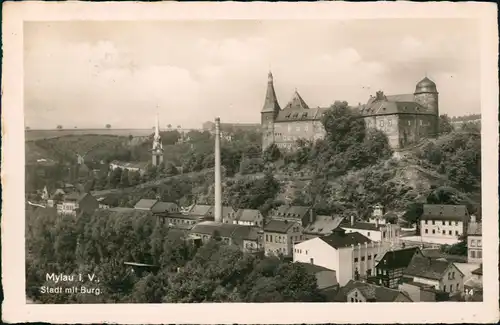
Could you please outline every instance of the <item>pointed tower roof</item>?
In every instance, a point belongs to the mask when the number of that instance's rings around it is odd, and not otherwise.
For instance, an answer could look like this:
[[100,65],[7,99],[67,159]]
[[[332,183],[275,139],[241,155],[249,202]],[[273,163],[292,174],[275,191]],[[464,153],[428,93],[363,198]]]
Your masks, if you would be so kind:
[[309,109],[308,105],[307,105],[298,92],[296,88],[292,98],[289,103],[288,103],[284,109]]
[[158,111],[156,115],[155,132],[155,138],[158,138],[159,136],[160,129],[159,122],[159,114]]
[[268,72],[268,82],[265,100],[262,110],[262,112],[276,112],[280,110],[281,109],[277,100],[277,99],[274,88],[273,81],[273,77],[272,72]]

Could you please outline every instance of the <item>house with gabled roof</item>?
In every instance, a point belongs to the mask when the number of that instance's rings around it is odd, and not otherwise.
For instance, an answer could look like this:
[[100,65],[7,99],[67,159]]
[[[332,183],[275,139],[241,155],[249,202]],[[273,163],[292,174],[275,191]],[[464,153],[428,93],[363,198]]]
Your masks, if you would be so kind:
[[156,199],[141,199],[135,204],[134,209],[139,210],[147,211],[151,211],[154,205],[158,203],[159,201]]
[[388,242],[398,243],[401,232],[400,226],[396,224],[385,223],[379,223],[378,219],[376,219],[375,223],[359,221],[355,220],[354,216],[351,216],[349,220],[344,220],[340,226],[345,229],[347,233],[352,232],[358,232],[371,239],[371,240],[381,242],[381,241]]
[[370,281],[376,284],[390,288],[397,289],[400,283],[402,283],[403,273],[406,269],[415,255],[423,256],[420,250],[420,248],[415,246],[416,247],[407,247],[399,249],[390,249],[382,253],[376,260],[375,271],[373,277]]
[[423,212],[420,218],[420,229],[422,237],[449,239],[459,242],[459,237],[466,234],[469,216],[466,205],[423,204]]
[[264,242],[265,254],[268,256],[275,256],[282,255],[286,257],[291,257],[294,243],[303,239],[302,234],[303,229],[301,223],[296,221],[282,220],[278,220],[270,219],[265,225],[263,230],[264,234]]
[[257,209],[238,209],[236,212],[227,216],[223,217],[223,223],[231,223],[235,224],[252,226],[263,227],[264,219],[261,212]]
[[271,212],[270,218],[277,220],[287,220],[295,222],[298,222],[304,227],[315,221],[315,217],[312,207],[290,205],[286,204],[287,205],[282,205],[277,208]]
[[418,255],[415,255],[403,273],[403,276],[410,279],[415,282],[427,284],[434,286],[435,289],[454,295],[463,291],[464,279],[464,275],[457,266],[453,263],[443,259],[435,259]]
[[349,280],[364,278],[371,275],[375,266],[374,262],[377,256],[383,249],[382,243],[373,242],[368,238],[357,232],[348,233],[340,227],[336,227],[330,235],[308,239],[294,245],[293,252],[293,258],[294,262],[310,263],[316,265],[322,266],[336,271],[338,281],[341,286],[345,285]]

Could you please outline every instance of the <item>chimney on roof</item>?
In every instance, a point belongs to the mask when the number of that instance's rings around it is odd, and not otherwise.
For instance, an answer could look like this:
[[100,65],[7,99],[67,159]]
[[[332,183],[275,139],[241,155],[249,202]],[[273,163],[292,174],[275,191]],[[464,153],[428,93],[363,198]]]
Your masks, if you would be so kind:
[[215,167],[215,194],[214,221],[218,223],[222,223],[222,203],[221,174],[221,163],[220,140],[220,118],[216,118],[215,121]]

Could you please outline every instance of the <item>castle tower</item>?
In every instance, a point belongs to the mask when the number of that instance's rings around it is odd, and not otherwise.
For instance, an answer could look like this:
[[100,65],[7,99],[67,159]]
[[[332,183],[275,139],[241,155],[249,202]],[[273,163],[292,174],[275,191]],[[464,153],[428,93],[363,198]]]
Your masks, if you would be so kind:
[[159,132],[160,127],[159,126],[159,117],[157,113],[156,119],[155,132],[153,140],[152,153],[152,162],[153,166],[158,166],[163,163],[163,150],[161,138]]
[[273,81],[273,76],[270,71],[268,74],[268,81],[265,99],[263,107],[261,111],[262,142],[262,150],[264,150],[270,145],[274,142],[274,121],[280,110],[280,107],[275,93]]
[[414,95],[415,101],[427,109],[428,112],[434,114],[436,118],[435,125],[434,129],[436,134],[438,133],[439,120],[439,116],[438,93],[436,85],[433,81],[426,77],[417,83]]
[[214,222],[222,223],[222,196],[221,173],[221,163],[220,140],[220,118],[215,118],[215,150],[214,154],[215,158],[215,185],[214,183],[215,189],[215,195],[214,218]]

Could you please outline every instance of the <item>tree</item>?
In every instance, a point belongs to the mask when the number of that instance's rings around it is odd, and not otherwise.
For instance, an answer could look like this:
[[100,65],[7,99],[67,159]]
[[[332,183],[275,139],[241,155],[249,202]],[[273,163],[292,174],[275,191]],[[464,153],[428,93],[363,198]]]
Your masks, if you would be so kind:
[[439,120],[439,133],[442,134],[446,134],[452,132],[454,129],[452,123],[451,125],[451,120],[446,113],[442,115],[440,115]]
[[168,128],[170,130],[172,127],[171,123],[170,125],[169,123],[167,126],[167,130]]
[[106,124],[105,126],[108,130],[109,128],[110,130],[111,126],[110,124]]
[[278,147],[274,142],[273,144],[269,145],[264,151],[262,155],[264,162],[274,162],[281,158],[282,155],[279,148]]
[[57,125],[57,128],[58,130],[62,130],[63,126],[61,125]]

